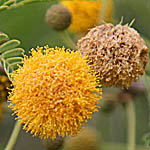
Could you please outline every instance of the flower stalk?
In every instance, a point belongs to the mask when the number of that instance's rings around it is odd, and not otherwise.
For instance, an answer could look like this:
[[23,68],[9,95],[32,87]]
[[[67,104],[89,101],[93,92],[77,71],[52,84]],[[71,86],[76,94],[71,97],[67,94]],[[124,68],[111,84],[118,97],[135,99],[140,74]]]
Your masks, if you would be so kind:
[[102,0],[102,11],[100,11],[100,18],[99,16],[100,20],[99,18],[99,23],[103,22],[105,19],[107,11],[108,4],[108,0]]
[[60,31],[60,33],[64,41],[67,46],[68,47],[69,47],[74,50],[76,50],[76,46],[72,39],[70,37],[67,31],[65,29],[64,31]]
[[21,128],[21,126],[22,125],[18,124],[18,120],[15,125],[9,140],[4,150],[12,150],[15,144]]
[[135,150],[136,133],[136,115],[134,102],[132,100],[128,102],[127,105],[127,117],[128,121],[127,119],[128,127],[128,129],[127,127],[128,131],[128,146],[127,150]]

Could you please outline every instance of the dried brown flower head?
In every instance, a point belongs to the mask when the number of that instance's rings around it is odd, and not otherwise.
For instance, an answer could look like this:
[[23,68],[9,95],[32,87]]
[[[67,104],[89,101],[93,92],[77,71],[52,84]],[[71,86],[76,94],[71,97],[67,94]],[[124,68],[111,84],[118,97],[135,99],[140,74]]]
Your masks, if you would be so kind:
[[104,24],[91,29],[87,35],[79,40],[78,43],[78,47],[83,55],[87,55],[89,60],[90,60],[90,64],[96,64],[92,67],[97,73],[98,76],[98,80],[105,86],[109,86],[120,85],[124,87],[129,87],[132,81],[137,81],[139,77],[139,75],[144,75],[144,70],[146,65],[148,61],[148,49],[144,41],[140,36],[137,31],[132,28],[127,25],[129,24],[123,25],[119,24],[115,26],[113,24],[107,23],[109,24]]
[[69,10],[64,6],[60,4],[54,4],[56,5],[51,5],[53,6],[49,8],[46,14],[46,18],[45,19],[48,25],[54,29],[57,30],[63,30],[67,28],[71,23],[71,14]]

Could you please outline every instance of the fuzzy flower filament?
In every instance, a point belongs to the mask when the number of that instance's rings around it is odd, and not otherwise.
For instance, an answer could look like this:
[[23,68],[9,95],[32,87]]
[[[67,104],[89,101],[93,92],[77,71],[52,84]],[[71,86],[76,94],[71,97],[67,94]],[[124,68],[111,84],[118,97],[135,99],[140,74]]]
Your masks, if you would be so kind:
[[10,92],[9,101],[11,102],[10,107],[14,110],[16,115],[18,116],[19,122],[24,124],[24,129],[28,132],[29,130],[34,137],[38,135],[42,138],[48,138],[55,139],[57,135],[62,137],[66,136],[71,133],[71,135],[76,135],[81,128],[87,120],[91,118],[94,112],[98,111],[98,102],[102,96],[97,96],[98,89],[95,89],[97,85],[95,75],[90,71],[90,67],[87,63],[85,57],[81,57],[81,54],[78,52],[71,51],[56,47],[55,49],[46,46],[44,51],[42,48],[38,47],[37,50],[32,49],[31,52],[32,56],[29,57],[25,56],[24,61],[24,65],[17,70],[12,74],[12,82],[14,86],[11,93]]

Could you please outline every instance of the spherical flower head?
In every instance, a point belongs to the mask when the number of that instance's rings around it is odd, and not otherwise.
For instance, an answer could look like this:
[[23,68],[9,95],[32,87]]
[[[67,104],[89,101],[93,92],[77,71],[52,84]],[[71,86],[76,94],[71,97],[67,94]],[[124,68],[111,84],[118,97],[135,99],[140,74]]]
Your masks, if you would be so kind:
[[109,24],[104,24],[91,29],[87,35],[79,40],[78,43],[78,47],[82,54],[88,56],[88,59],[91,61],[90,64],[95,64],[93,68],[98,76],[98,80],[105,86],[118,86],[129,87],[132,81],[137,81],[139,77],[139,75],[144,75],[144,70],[148,61],[148,49],[144,41],[140,36],[137,31],[127,25],[123,25],[119,24],[115,26],[113,24],[107,23]]
[[101,15],[103,11],[103,2],[101,1],[97,1],[79,0],[65,1],[67,0],[60,2],[69,9],[72,15],[72,23],[69,28],[70,30],[71,31],[79,33],[85,33],[91,28],[101,23],[103,22],[101,21],[106,21],[106,22],[111,20],[112,19],[113,1],[111,0],[107,0],[107,4],[106,13],[103,19],[105,20],[100,20]]
[[[18,116],[19,122],[24,124],[24,128],[28,133],[28,131],[35,136],[39,135],[42,138],[48,138],[55,139],[57,135],[63,137],[69,134],[76,135],[83,125],[91,118],[93,113],[97,111],[99,107],[98,103],[101,98],[99,89],[96,88],[97,85],[96,80],[94,73],[92,73],[85,57],[82,57],[80,53],[76,51],[65,50],[65,48],[50,48],[46,46],[44,49],[39,47],[36,50],[32,49],[31,52],[32,56],[29,57],[25,56],[24,59],[24,65],[17,70],[13,72],[11,76],[14,87],[11,92],[9,98],[10,103],[11,101],[10,107],[14,110],[16,115]],[[99,95],[97,94],[99,91]]]
[[48,25],[52,28],[56,30],[64,30],[69,27],[70,23],[71,25],[71,20],[72,20],[70,11],[68,10],[69,9],[60,4],[54,4],[56,5],[52,5],[47,11],[45,19]]

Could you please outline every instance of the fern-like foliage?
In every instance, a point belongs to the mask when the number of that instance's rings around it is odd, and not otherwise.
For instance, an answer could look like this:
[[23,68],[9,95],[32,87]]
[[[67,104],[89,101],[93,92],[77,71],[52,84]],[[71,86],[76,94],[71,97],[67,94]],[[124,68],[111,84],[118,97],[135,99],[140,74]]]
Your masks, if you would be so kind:
[[16,69],[18,68],[18,65],[21,65],[23,60],[23,57],[24,49],[17,47],[20,45],[20,41],[14,39],[12,40],[7,40],[9,39],[7,35],[3,33],[0,33],[0,59],[3,65],[4,69],[10,79],[10,73],[11,73]]
[[14,0],[0,0],[0,12],[5,10],[15,8],[28,4],[38,2],[57,2],[60,0],[20,0],[22,1]]
[[16,5],[16,0],[0,0],[0,11],[2,11],[9,8],[11,6]]

